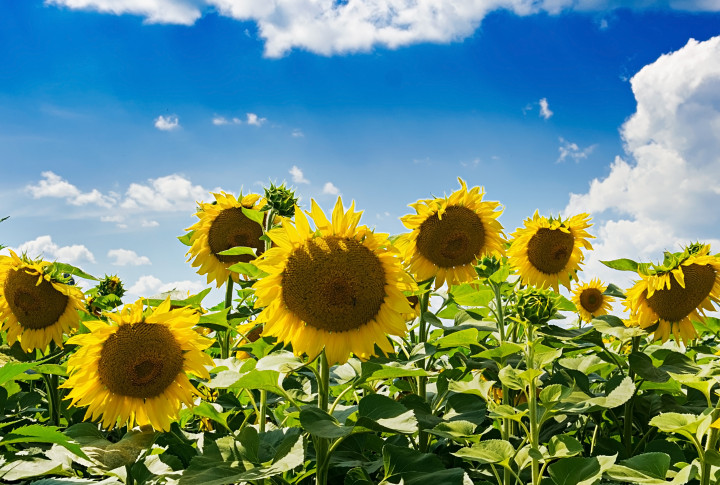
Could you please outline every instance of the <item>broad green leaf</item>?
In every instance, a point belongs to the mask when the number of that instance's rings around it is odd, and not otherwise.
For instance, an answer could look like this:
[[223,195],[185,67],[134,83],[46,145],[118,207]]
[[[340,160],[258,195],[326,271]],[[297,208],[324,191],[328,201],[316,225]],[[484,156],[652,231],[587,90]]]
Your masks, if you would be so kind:
[[605,295],[622,299],[626,299],[626,296],[622,290],[617,286],[611,283],[610,285],[609,283],[606,289],[603,293]]
[[450,293],[454,301],[459,305],[470,307],[481,307],[485,306],[494,299],[494,294],[492,290],[486,287],[479,289],[474,288],[475,285],[467,283],[463,283],[452,287]]
[[357,467],[352,469],[346,474],[343,485],[374,485],[372,478],[362,467]]
[[390,362],[384,365],[373,362],[363,362],[361,365],[362,378],[360,382],[368,382],[378,380],[392,379],[400,377],[407,377],[428,376],[431,374],[426,370],[417,368],[414,364],[410,363],[405,364],[397,362]]
[[654,382],[666,382],[670,379],[670,375],[660,368],[654,366],[651,358],[645,354],[640,352],[634,352],[629,355],[628,359],[631,369],[636,372],[636,374],[645,379]]
[[199,320],[198,325],[211,328],[215,330],[223,331],[227,330],[229,326],[227,322],[227,315],[230,308],[227,308],[217,312],[208,313],[201,315]]
[[683,414],[674,412],[663,413],[654,417],[650,420],[649,424],[656,427],[661,431],[668,433],[679,433],[689,437],[695,434],[703,420],[708,417],[705,415]]
[[633,337],[638,336],[647,335],[647,332],[639,327],[627,327],[620,318],[614,315],[603,315],[593,319],[590,324],[601,333],[613,336],[623,341],[627,340]]
[[465,347],[469,348],[471,344],[477,344],[478,338],[478,329],[470,328],[451,333],[450,334],[440,338],[433,343],[439,348],[448,348]]
[[436,315],[429,311],[427,311],[423,313],[423,318],[425,322],[431,326],[437,327],[438,328],[442,328],[443,326],[442,322]]
[[305,363],[291,352],[285,351],[276,351],[258,360],[257,364],[255,368],[259,371],[266,370],[276,371],[282,373],[289,373],[305,366]]
[[486,401],[490,398],[488,396],[492,388],[496,381],[485,381],[481,379],[481,375],[476,373],[472,375],[471,381],[450,381],[448,385],[448,390],[453,392],[477,395]]
[[592,485],[600,480],[604,471],[609,469],[615,462],[616,456],[600,456],[588,458],[578,457],[571,457],[561,459],[549,465],[548,470],[551,478],[556,485]]
[[411,434],[418,430],[417,421],[412,410],[408,409],[400,403],[388,397],[378,394],[370,394],[361,399],[358,406],[358,416],[357,425],[377,431]]
[[187,246],[192,246],[191,239],[194,232],[195,231],[191,231],[181,236],[178,236],[177,239],[183,244]]
[[242,246],[236,246],[238,247],[233,247],[223,251],[217,253],[218,255],[229,256],[250,255],[254,257],[257,257],[256,253],[254,248],[250,247]]
[[478,462],[481,464],[488,464],[501,463],[506,467],[516,451],[510,442],[503,440],[484,440],[469,447],[462,448],[452,454],[461,458]]
[[267,274],[261,270],[251,263],[245,263],[241,262],[231,265],[228,270],[236,273],[247,276],[251,279],[259,279]]
[[493,418],[498,418],[509,419],[515,421],[520,422],[523,417],[529,413],[527,409],[521,411],[509,405],[503,405],[496,405],[491,407],[489,411],[489,416]]
[[605,265],[613,269],[624,271],[638,272],[638,263],[630,259],[623,258],[609,261],[600,261]]
[[477,437],[474,433],[477,425],[469,421],[459,420],[454,420],[454,421],[438,423],[434,428],[428,431],[431,434],[447,438],[454,441],[459,441],[464,443]]
[[566,434],[554,435],[549,441],[547,446],[549,457],[554,459],[559,458],[564,458],[574,456],[580,454],[584,451],[582,444],[574,437]]
[[610,392],[607,396],[591,398],[587,402],[593,405],[596,405],[604,408],[611,409],[621,405],[628,401],[634,394],[636,389],[631,377],[625,377],[617,387]]
[[93,276],[74,266],[65,263],[55,262],[50,265],[50,271],[55,271],[59,273],[65,273],[80,277],[84,279],[99,281],[96,277]]
[[5,463],[0,466],[0,483],[6,483],[39,476],[50,475],[63,474],[63,464],[54,460],[50,460],[36,458],[29,460],[16,459]]
[[40,373],[48,375],[56,375],[60,376],[67,377],[67,371],[66,366],[62,365],[54,364],[39,364],[35,370]]
[[344,426],[337,421],[334,417],[314,406],[303,406],[300,412],[300,423],[305,430],[312,435],[321,438],[333,439],[343,437],[348,435],[353,431],[353,427],[349,426]]
[[489,358],[498,362],[509,356],[523,351],[524,347],[518,344],[510,342],[504,342],[498,346],[481,352],[473,357],[485,358]]
[[278,393],[279,388],[279,380],[280,372],[269,370],[258,371],[254,370],[241,376],[231,387],[239,389],[250,389],[265,390]]
[[37,366],[39,362],[29,362],[25,363],[17,362],[8,362],[1,367],[0,368],[0,385],[3,385],[7,382],[13,379],[17,376],[23,373],[27,370],[31,369]]
[[423,453],[413,450],[413,449],[386,444],[382,450],[385,475],[386,480],[391,477],[401,477],[407,473],[412,472],[417,472],[430,473],[443,470],[445,469],[441,461],[436,455]]
[[587,375],[596,372],[601,369],[610,365],[594,354],[584,355],[577,357],[563,358],[558,360],[559,364],[567,369],[573,369]]
[[571,388],[563,386],[559,384],[552,384],[542,389],[539,395],[540,400],[546,407],[550,407],[560,401],[567,397],[571,394],[573,390]]
[[261,211],[256,210],[242,207],[242,213],[249,219],[263,226],[265,213]]
[[71,452],[83,458],[88,459],[87,455],[83,452],[79,445],[66,435],[59,431],[57,427],[36,424],[33,424],[17,428],[0,439],[0,446],[16,443],[53,443],[62,446]]
[[450,469],[440,470],[432,472],[408,472],[402,475],[402,483],[405,485],[436,485],[440,484],[445,485],[465,485],[470,482],[465,480],[466,476],[464,470],[460,468],[452,468]]
[[227,419],[230,414],[232,414],[232,411],[222,412],[222,406],[216,404],[203,401],[199,405],[192,408],[192,411],[194,415],[211,419],[220,424],[229,431]]
[[503,385],[515,390],[524,390],[525,385],[519,371],[512,367],[508,365],[499,371],[498,375]]
[[654,453],[645,453],[634,456],[626,460],[620,462],[621,465],[643,472],[645,474],[655,478],[664,480],[666,478],[670,465],[670,456],[664,453],[652,452]]
[[543,346],[539,346],[534,355],[534,367],[540,369],[551,363],[555,362],[562,354],[562,349],[555,349]]

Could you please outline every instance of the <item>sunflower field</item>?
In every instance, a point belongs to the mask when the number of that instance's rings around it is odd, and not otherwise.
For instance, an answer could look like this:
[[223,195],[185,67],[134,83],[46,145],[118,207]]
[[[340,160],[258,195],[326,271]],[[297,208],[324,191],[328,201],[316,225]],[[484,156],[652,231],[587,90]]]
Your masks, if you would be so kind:
[[[271,184],[262,194],[209,193],[210,202],[197,202],[196,222],[177,239],[187,246],[188,263],[207,278],[208,288],[196,295],[167,294],[126,302],[122,280],[113,275],[98,278],[67,264],[5,249],[0,259],[0,409],[0,483],[45,485],[124,484],[224,485],[228,484],[467,485],[720,484],[720,319],[711,316],[720,300],[720,257],[700,241],[648,263],[619,258],[604,263],[615,270],[634,272],[635,284],[625,289],[596,278],[577,278],[592,247],[589,214],[560,217],[531,216],[512,233],[500,225],[501,203],[485,200],[484,190],[460,181],[460,188],[449,196],[418,200],[401,220],[408,232],[390,236],[361,224],[362,211],[338,201],[328,215],[314,202],[301,209],[291,189]],[[208,301],[213,287],[225,293],[224,301]]]

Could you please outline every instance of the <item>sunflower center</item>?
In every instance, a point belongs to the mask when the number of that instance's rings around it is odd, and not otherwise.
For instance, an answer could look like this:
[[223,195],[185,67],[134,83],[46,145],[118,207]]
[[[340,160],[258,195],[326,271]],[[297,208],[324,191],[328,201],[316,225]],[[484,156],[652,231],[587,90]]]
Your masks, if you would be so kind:
[[376,317],[384,301],[385,295],[385,273],[381,262],[375,254],[361,243],[353,239],[333,236],[315,238],[293,251],[288,258],[285,270],[282,276],[283,300],[288,309],[309,325],[317,329],[332,332],[339,332],[357,329],[368,323]]
[[56,323],[65,311],[68,303],[68,296],[54,288],[52,284],[43,278],[38,286],[38,275],[30,274],[21,269],[9,270],[4,287],[5,298],[14,316],[23,328],[37,330],[49,327]]
[[116,332],[107,339],[102,348],[98,368],[101,382],[114,394],[138,398],[151,398],[162,394],[182,370],[184,361],[182,349],[168,328],[160,324],[137,323],[121,325]]
[[671,322],[677,322],[681,321],[697,308],[710,293],[714,285],[716,273],[711,265],[692,264],[681,267],[684,277],[685,288],[681,287],[671,272],[670,277],[670,289],[657,290],[646,300],[651,309],[656,312],[661,319]]
[[532,237],[528,243],[528,259],[533,266],[539,271],[546,274],[555,274],[564,270],[572,254],[574,243],[574,239],[573,235],[558,229],[540,228]]
[[249,262],[255,258],[251,255],[238,255],[234,256],[218,255],[218,253],[237,246],[251,247],[255,249],[258,256],[264,251],[264,242],[259,239],[263,233],[261,225],[253,221],[244,215],[241,207],[233,207],[221,211],[212,223],[208,233],[208,242],[210,249],[220,262],[234,264],[240,262]]
[[580,297],[580,301],[581,305],[588,313],[592,314],[601,308],[603,301],[603,294],[598,289],[594,288],[590,288],[582,291]]
[[416,244],[420,254],[437,266],[446,268],[465,265],[474,262],[481,252],[485,243],[485,231],[482,221],[475,212],[465,206],[448,206],[441,219],[436,213],[426,219],[420,226]]

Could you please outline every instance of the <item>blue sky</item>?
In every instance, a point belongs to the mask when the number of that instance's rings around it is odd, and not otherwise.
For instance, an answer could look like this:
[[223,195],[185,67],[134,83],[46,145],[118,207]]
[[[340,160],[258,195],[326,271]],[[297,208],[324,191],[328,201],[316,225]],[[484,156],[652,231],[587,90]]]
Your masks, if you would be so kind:
[[306,206],[312,197],[328,209],[339,194],[365,211],[364,222],[384,232],[399,233],[408,202],[457,190],[457,176],[486,189],[486,199],[500,201],[506,208],[501,220],[509,234],[537,209],[545,215],[589,210],[595,218],[597,257],[588,262],[588,275],[612,278],[595,260],[628,257],[654,259],[690,240],[720,241],[718,206],[720,195],[720,6],[707,1],[650,2],[655,8],[618,9],[611,0],[503,0],[443,2],[440,14],[408,0],[351,0],[347,2],[195,0],[127,0],[0,1],[0,216],[12,216],[0,226],[0,243],[71,262],[94,274],[118,273],[138,296],[174,286],[197,291],[205,282],[184,261],[185,248],[173,238],[193,223],[194,200],[210,200],[210,189],[260,191],[262,182],[285,180],[296,187]]

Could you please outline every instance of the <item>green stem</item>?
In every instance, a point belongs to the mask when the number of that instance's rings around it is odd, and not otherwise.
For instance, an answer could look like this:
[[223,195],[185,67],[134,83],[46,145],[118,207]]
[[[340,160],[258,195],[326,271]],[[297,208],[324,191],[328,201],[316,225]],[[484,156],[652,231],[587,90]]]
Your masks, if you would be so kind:
[[263,433],[266,431],[267,401],[267,391],[263,389],[264,390],[260,390],[260,409],[258,415],[258,419],[259,433]]
[[[711,464],[705,458],[707,452],[711,450],[716,450],[718,437],[720,436],[720,432],[717,428],[711,427],[708,432],[708,437],[704,449],[705,453],[702,454],[701,479],[701,485],[710,485],[711,481]],[[720,400],[718,400],[716,406],[713,410],[711,416],[714,423],[720,416]]]
[[[225,359],[229,358],[230,354],[230,350],[231,330],[227,329],[220,337],[221,358]],[[224,306],[227,309],[232,307],[232,303],[233,287],[234,282],[231,275],[229,276],[226,285],[226,290]]]
[[[323,349],[318,358],[319,375],[318,386],[318,407],[327,414],[329,406],[329,365],[327,357]],[[316,464],[316,485],[327,485],[327,474],[329,466],[327,462],[329,458],[328,449],[329,443],[327,439],[323,438],[315,438]]]
[[[505,342],[506,336],[505,332],[504,309],[502,302],[502,297],[498,283],[490,281],[495,297],[495,313],[497,321],[499,336],[499,344],[501,345]],[[511,420],[506,418],[502,420],[501,439],[508,441],[511,434]],[[509,389],[505,384],[501,384],[502,394],[502,404],[506,405],[510,405]],[[503,485],[509,485],[511,481],[511,475],[508,468],[503,468]],[[506,363],[506,357],[501,357],[500,369],[504,368]]]
[[[528,386],[528,396],[527,394],[529,416],[530,432],[530,441],[531,449],[539,452],[539,422],[537,412],[537,395],[536,378],[532,377]],[[534,329],[531,323],[527,325],[527,339],[526,366],[528,370],[535,368],[534,355]],[[532,485],[540,485],[540,478],[539,461],[536,457],[532,457]]]
[[[58,376],[55,374],[42,374],[42,378],[46,385],[48,405],[48,414],[49,424],[52,426],[60,426],[60,405],[61,407],[58,385],[59,387]],[[54,354],[57,349],[55,342],[51,341],[46,359]],[[48,361],[50,364],[56,362],[54,358],[51,357]]]
[[[633,448],[632,441],[633,421],[632,423],[634,403],[634,397],[637,392],[637,390],[625,404],[623,423],[623,439],[625,444],[626,458],[630,458]],[[640,344],[640,336],[632,337],[632,353],[637,352]],[[628,374],[634,385],[635,373],[631,367],[628,372]]]
[[[428,310],[430,292],[428,287],[428,291],[422,294],[420,298],[420,313],[421,311],[419,322],[419,344],[425,343],[427,340],[429,331],[427,323],[425,319],[425,314]],[[418,376],[418,395],[422,400],[423,402],[427,400],[427,376]],[[421,429],[418,436],[419,450],[424,453],[427,452],[429,441],[429,436],[427,432]],[[420,361],[420,365],[423,370],[427,370],[427,364],[425,359]]]
[[135,485],[135,481],[131,470],[131,465],[125,465],[126,471],[126,478],[125,485]]

